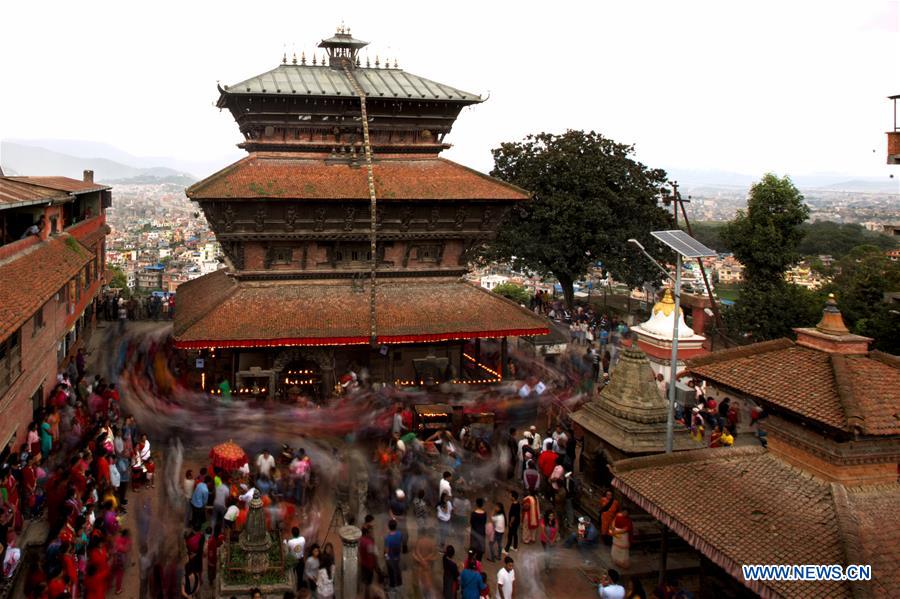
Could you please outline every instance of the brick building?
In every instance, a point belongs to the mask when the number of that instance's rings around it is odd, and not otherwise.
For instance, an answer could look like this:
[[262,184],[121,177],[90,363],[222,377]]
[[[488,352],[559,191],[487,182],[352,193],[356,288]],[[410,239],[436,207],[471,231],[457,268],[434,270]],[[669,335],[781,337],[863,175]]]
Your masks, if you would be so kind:
[[[225,375],[240,389],[253,386],[275,396],[296,385],[329,395],[341,373],[366,367],[375,383],[496,379],[505,366],[506,337],[546,334],[547,322],[518,305],[464,281],[468,251],[494,234],[504,213],[530,196],[523,190],[440,157],[445,138],[462,108],[482,102],[479,96],[385,65],[361,66],[357,51],[366,44],[341,31],[321,43],[329,58],[309,63],[303,57],[237,84],[220,88],[219,108],[229,109],[239,126],[248,156],[188,188],[187,197],[198,202],[223,249],[228,268],[179,285],[174,330],[176,346],[191,353],[189,363],[202,365],[199,380],[206,388]],[[482,359],[480,339],[497,339],[491,359]],[[311,376],[290,377],[292,371]]]
[[[768,417],[761,422],[768,439],[767,447],[717,448],[629,459],[614,463],[614,484],[627,498],[658,519],[702,554],[701,583],[703,597],[894,597],[900,584],[900,488],[897,475],[900,462],[900,358],[868,349],[870,339],[849,333],[832,297],[817,327],[796,329],[797,340],[780,339],[717,352],[687,361],[687,373],[705,380],[712,395],[725,396],[764,409]],[[871,564],[873,581],[791,582],[743,580],[741,564]]]
[[93,326],[94,301],[100,290],[105,269],[105,237],[108,232],[104,212],[111,202],[110,187],[94,183],[92,171],[86,171],[83,181],[62,177],[0,177],[0,450],[23,442],[26,428],[55,385],[57,372],[71,358]]

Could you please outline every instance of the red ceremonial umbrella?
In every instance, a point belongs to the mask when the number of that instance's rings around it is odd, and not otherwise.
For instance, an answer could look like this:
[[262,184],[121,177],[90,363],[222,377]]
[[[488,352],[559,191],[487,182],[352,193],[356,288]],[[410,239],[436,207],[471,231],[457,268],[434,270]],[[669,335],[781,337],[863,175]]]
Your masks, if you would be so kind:
[[230,441],[214,446],[210,451],[209,455],[212,465],[228,470],[236,470],[248,462],[246,454],[242,448],[232,441]]

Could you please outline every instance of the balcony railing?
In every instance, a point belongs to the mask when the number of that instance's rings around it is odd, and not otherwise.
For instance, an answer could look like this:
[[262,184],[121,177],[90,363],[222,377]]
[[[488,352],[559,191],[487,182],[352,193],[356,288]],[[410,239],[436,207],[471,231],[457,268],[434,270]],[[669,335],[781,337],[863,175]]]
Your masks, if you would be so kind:
[[106,218],[105,213],[97,217],[92,217],[66,227],[65,232],[80,240],[95,232],[106,223]]

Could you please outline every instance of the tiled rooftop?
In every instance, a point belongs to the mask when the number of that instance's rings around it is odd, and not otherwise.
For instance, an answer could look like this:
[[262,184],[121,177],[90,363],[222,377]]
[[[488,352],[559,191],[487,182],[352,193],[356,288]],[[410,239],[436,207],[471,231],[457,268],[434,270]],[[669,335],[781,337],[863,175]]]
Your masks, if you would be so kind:
[[[718,352],[687,361],[687,368],[690,373],[719,385],[725,386],[810,420],[841,430],[849,431],[858,424],[864,433],[875,435],[900,435],[900,360],[874,352],[869,355],[838,355],[796,344],[786,338]],[[838,378],[844,371],[848,375],[839,383]],[[857,415],[862,419],[851,423],[850,418]]]
[[[319,282],[271,281],[259,282],[235,281],[222,270],[179,286],[179,308],[176,312],[175,333],[176,341],[183,346],[223,345],[254,343],[262,345],[299,345],[368,343],[370,334],[369,293],[361,284],[355,285],[348,280]],[[547,326],[543,319],[508,300],[464,282],[387,279],[378,284],[376,305],[378,341],[382,343],[421,342],[445,339],[547,333]]]
[[[187,196],[195,200],[204,199],[257,198],[327,200],[369,200],[366,169],[351,166],[345,162],[330,162],[324,157],[299,156],[290,153],[260,152],[250,155],[188,188]],[[403,158],[382,158],[375,161],[373,166],[376,194],[380,201],[407,200],[526,200],[529,194],[522,189],[445,159],[433,156],[419,159]]]
[[[872,563],[875,582],[866,587],[866,596],[890,596],[900,585],[898,554],[900,548],[900,484],[863,489],[850,489],[815,478],[779,460],[762,448],[708,449],[624,460],[614,463],[614,486],[741,582],[741,564],[829,564]],[[848,584],[837,582],[773,582],[746,584],[764,597],[858,597]]]
[[19,253],[0,263],[0,339],[4,339],[29,319],[33,313],[52,297],[95,256],[74,238],[66,234],[61,234]]

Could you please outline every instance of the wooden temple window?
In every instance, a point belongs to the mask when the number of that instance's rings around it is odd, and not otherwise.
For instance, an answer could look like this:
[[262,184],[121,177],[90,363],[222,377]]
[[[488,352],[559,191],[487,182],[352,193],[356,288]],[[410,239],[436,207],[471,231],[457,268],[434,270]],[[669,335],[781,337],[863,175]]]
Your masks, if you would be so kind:
[[439,244],[425,244],[416,246],[416,258],[418,262],[425,263],[438,263],[442,260],[443,247]]
[[272,250],[272,263],[276,265],[291,264],[294,250],[290,247],[274,247]]
[[333,262],[336,266],[347,266],[354,267],[365,266],[369,264],[372,259],[370,245],[366,243],[352,243],[348,244],[337,244],[332,248]]

